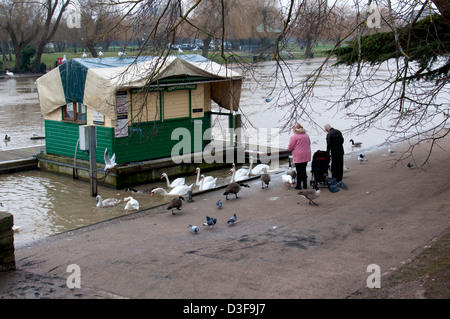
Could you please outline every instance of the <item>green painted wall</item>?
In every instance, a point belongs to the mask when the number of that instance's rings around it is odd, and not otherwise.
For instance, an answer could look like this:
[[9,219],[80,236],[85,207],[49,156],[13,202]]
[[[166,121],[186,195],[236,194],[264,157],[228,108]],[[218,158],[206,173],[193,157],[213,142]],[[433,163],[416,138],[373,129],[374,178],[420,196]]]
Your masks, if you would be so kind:
[[[191,138],[190,145],[190,149],[185,152],[201,151],[210,140],[203,141],[202,137],[205,131],[211,127],[211,114],[205,111],[205,117],[196,119],[195,120],[197,124],[194,124],[194,119],[187,118],[170,120],[166,120],[162,122],[142,123],[130,125],[128,137],[118,138],[114,138],[114,129],[97,126],[97,162],[104,163],[103,155],[106,147],[108,148],[110,155],[116,153],[116,161],[118,164],[142,161],[170,156],[173,147],[178,144],[181,140],[171,140],[171,136],[173,131],[178,128],[185,128],[189,133]],[[46,153],[70,157],[74,157],[76,144],[79,136],[79,124],[68,122],[45,120]],[[87,151],[77,150],[77,159],[89,160]],[[201,132],[201,136],[194,136],[195,126],[201,123],[201,128],[196,129],[196,132]]]

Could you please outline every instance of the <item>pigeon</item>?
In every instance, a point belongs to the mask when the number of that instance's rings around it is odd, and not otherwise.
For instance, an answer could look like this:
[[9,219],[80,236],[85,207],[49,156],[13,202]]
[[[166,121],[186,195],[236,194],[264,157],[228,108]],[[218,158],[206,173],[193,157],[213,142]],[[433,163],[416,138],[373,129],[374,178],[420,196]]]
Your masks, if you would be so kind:
[[216,204],[219,209],[223,208],[222,207],[222,203],[220,199],[219,199]]
[[167,210],[172,210],[172,214],[176,214],[174,212],[174,209],[181,210],[181,208],[183,204],[184,198],[181,196],[177,197],[179,198],[173,198],[169,204],[167,208]]
[[189,225],[186,227],[191,229],[193,233],[197,234],[199,231],[199,230],[198,226],[194,225]]
[[227,222],[227,224],[234,224],[236,221],[236,213],[234,213],[234,214]]
[[213,218],[213,217],[206,216],[206,218],[207,222],[202,224],[205,226],[213,227],[216,224],[217,220],[217,218]]
[[309,201],[309,205],[310,204],[317,206],[319,205],[312,200],[320,196],[320,191],[317,185],[317,183],[314,183],[313,189],[303,190],[297,193]]
[[407,166],[408,168],[412,168],[414,165],[410,163],[408,163]]
[[367,158],[366,160],[365,155],[361,154],[358,156],[358,159],[361,165],[363,162],[367,162]]
[[117,165],[115,161],[115,153],[110,159],[109,153],[107,148],[105,148],[104,158],[105,164],[105,169],[104,167],[105,172],[110,169],[115,168],[113,167],[117,166]]

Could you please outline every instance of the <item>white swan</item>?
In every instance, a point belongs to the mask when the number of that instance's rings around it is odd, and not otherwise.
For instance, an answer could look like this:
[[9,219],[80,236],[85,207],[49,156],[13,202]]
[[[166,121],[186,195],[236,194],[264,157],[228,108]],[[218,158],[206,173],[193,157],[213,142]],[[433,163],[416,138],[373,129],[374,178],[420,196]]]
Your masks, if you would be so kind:
[[[197,175],[196,181],[195,185],[200,186],[200,173],[201,171],[199,167],[197,167],[195,172]],[[210,182],[214,180],[215,180],[213,176],[206,176],[205,175],[204,180],[205,183]],[[203,174],[202,176],[204,176]]]
[[177,178],[171,183],[170,183],[168,175],[165,173],[163,173],[160,179],[165,178],[167,183],[167,187],[173,188],[179,186],[185,185],[185,177]]
[[7,70],[6,71],[6,75],[10,77],[14,77],[14,73]]
[[103,200],[101,196],[97,194],[96,199],[96,206],[99,207],[103,208],[106,207],[112,207],[117,205],[122,201],[114,198],[110,198]]
[[255,175],[260,175],[263,173],[263,169],[266,168],[266,170],[269,170],[269,166],[266,164],[259,164],[252,168],[253,164],[253,160],[254,160],[253,156],[250,156],[250,165],[249,172],[248,176]]
[[201,181],[199,186],[199,190],[201,191],[213,188],[217,187],[216,186],[216,184],[217,178],[215,178],[211,181],[206,182],[203,173],[201,176]]
[[233,170],[234,168],[235,181],[239,181],[241,180],[248,179],[253,163],[251,158],[250,161],[250,165],[248,169],[244,168],[239,168],[241,169],[236,170],[234,162],[232,168]]
[[125,207],[125,210],[139,210],[139,202],[135,199],[132,197],[127,197],[123,199],[125,200],[123,201],[127,201],[127,203]]
[[183,185],[181,185],[174,188],[168,192],[163,188],[156,188],[151,192],[151,196],[158,194],[169,196],[178,196],[187,194],[188,191],[192,189],[193,184],[189,185],[191,186]]

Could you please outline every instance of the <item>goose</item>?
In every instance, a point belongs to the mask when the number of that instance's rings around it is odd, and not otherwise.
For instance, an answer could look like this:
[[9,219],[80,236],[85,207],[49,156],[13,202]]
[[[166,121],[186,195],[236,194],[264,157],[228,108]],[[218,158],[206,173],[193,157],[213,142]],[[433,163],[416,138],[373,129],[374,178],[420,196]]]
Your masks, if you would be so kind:
[[179,198],[173,198],[169,204],[167,208],[167,210],[172,210],[172,214],[174,215],[174,209],[181,210],[181,208],[183,204],[184,198],[181,196],[177,197]]
[[250,166],[248,176],[254,175],[252,176],[259,175],[262,173],[263,168],[269,169],[269,166],[266,164],[259,164],[252,168],[254,159],[253,156],[250,156],[249,161],[250,159]]
[[187,228],[191,229],[193,233],[197,234],[199,231],[199,230],[198,226],[194,225],[188,225]]
[[114,198],[103,199],[100,195],[97,195],[96,198],[96,206],[102,208],[107,207],[111,207],[116,206],[122,201]]
[[117,164],[115,161],[115,153],[110,159],[109,153],[107,148],[105,148],[104,157],[105,165],[105,169],[104,167],[105,172],[110,169],[114,169],[113,168],[118,165]]
[[10,142],[11,138],[10,136],[6,135],[5,136],[4,141],[6,142]]
[[[195,172],[197,175],[197,177],[195,185],[200,186],[200,176],[204,176],[202,175],[201,174],[201,169],[198,167],[197,167]],[[210,182],[214,180],[214,177],[212,176],[206,176],[205,175],[204,180],[205,183]]]
[[176,178],[172,183],[171,183],[167,174],[168,173],[163,173],[160,179],[165,178],[167,183],[167,187],[172,188],[179,186],[181,186],[185,185],[185,177]]
[[267,172],[267,168],[263,168],[263,172],[260,177],[261,182],[262,186],[261,188],[264,189],[264,184],[266,184],[266,188],[269,188],[269,184],[271,180],[271,178],[269,174]]
[[292,181],[294,182],[296,179],[296,169],[295,171],[292,167],[292,163],[290,157],[289,159],[289,168],[286,174],[292,176]]
[[315,199],[319,197],[320,195],[320,190],[318,187],[316,182],[315,181],[313,188],[314,189],[308,189],[299,191],[298,194],[305,198],[305,199],[309,200],[309,204],[317,206],[319,205],[312,200]]
[[128,202],[127,203],[125,207],[125,210],[139,210],[139,202],[135,199],[132,197],[127,197],[123,199],[125,200],[124,201]]
[[352,147],[360,147],[362,144],[362,142],[354,142],[354,140],[352,139],[350,139],[351,144],[352,142]]
[[231,224],[231,225],[235,223],[237,218],[236,213],[234,213],[234,214],[227,222],[227,224]]
[[151,192],[151,196],[153,196],[156,194],[161,194],[167,196],[178,196],[187,194],[189,190],[191,190],[193,184],[189,185],[191,186],[184,185],[178,186],[174,188],[168,192],[163,188],[156,188]]
[[6,71],[6,75],[10,77],[14,77],[14,73],[7,70]]
[[282,175],[282,181],[284,185],[285,189],[288,189],[288,186],[292,187],[293,186],[293,182],[292,177],[291,175],[284,174],[286,175]]
[[203,173],[201,176],[201,180],[199,188],[200,192],[201,191],[214,188],[216,187],[216,184],[217,178],[213,179],[212,181],[206,182],[205,182]]
[[250,188],[250,186],[246,184],[234,182],[234,179],[236,171],[233,169],[232,168],[233,173],[232,177],[232,181],[226,188],[224,193],[222,194],[226,196],[226,200],[228,200],[228,195],[230,194],[234,194],[236,199],[237,198],[238,198],[237,194],[241,189],[241,187],[245,187]]

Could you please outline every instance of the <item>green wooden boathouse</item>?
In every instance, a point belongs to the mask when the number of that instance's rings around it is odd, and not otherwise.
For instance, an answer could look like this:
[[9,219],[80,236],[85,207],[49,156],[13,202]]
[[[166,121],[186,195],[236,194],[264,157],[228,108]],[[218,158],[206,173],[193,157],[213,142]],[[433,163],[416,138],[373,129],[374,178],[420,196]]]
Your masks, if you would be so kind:
[[[104,163],[104,152],[106,148],[111,155],[115,154],[117,167],[105,182],[116,188],[145,183],[161,178],[160,172],[154,167],[177,167],[170,159],[174,146],[180,141],[172,136],[174,130],[181,128],[189,131],[192,137],[189,149],[183,149],[183,155],[201,151],[211,141],[208,137],[211,127],[211,101],[228,110],[231,117],[234,111],[238,110],[242,81],[242,76],[199,55],[185,55],[181,56],[169,56],[164,59],[153,57],[97,58],[71,59],[36,80],[41,110],[45,121],[45,153],[40,155],[39,169],[61,173],[74,174],[74,170],[83,169],[89,159],[88,152],[79,148],[79,126],[84,125],[96,125],[96,159],[100,169]],[[172,175],[183,174],[185,170],[179,167],[172,170]],[[201,143],[194,141],[195,134],[200,132],[203,138]]]

